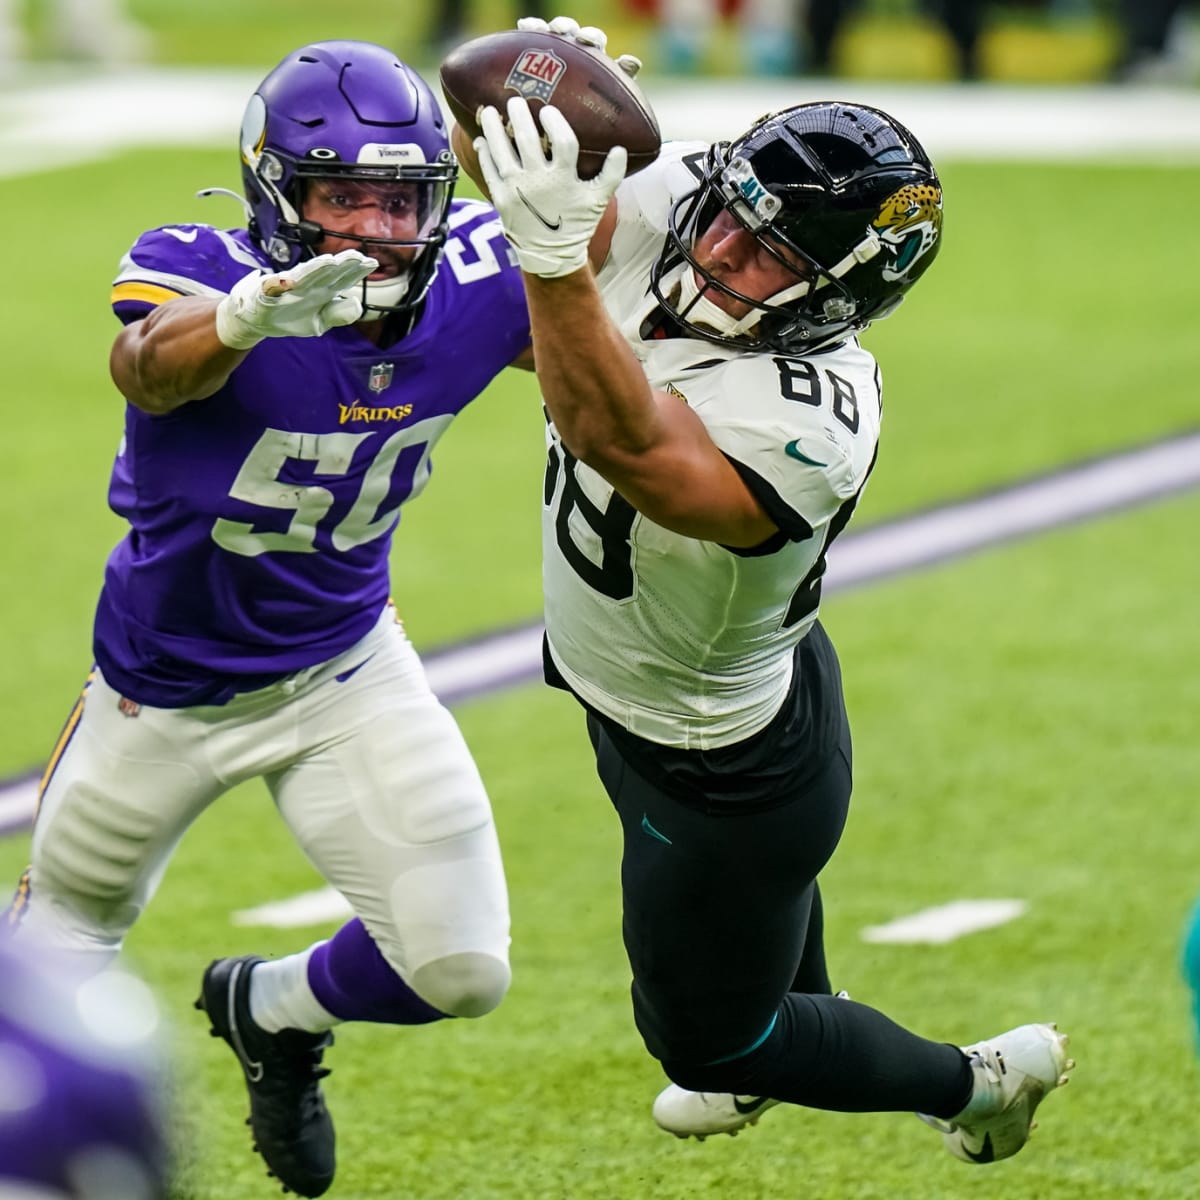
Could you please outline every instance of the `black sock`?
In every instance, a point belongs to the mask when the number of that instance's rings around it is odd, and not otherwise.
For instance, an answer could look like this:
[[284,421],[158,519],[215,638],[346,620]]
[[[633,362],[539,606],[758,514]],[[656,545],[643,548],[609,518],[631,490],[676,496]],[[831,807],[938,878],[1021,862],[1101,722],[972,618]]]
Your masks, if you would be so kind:
[[787,995],[772,1032],[758,1049],[729,1062],[688,1070],[671,1063],[667,1072],[676,1082],[690,1089],[765,1096],[814,1108],[848,1112],[893,1111],[920,1112],[944,1118],[958,1114],[970,1098],[974,1079],[969,1061],[958,1047],[921,1038],[870,1007],[844,998],[794,993]]

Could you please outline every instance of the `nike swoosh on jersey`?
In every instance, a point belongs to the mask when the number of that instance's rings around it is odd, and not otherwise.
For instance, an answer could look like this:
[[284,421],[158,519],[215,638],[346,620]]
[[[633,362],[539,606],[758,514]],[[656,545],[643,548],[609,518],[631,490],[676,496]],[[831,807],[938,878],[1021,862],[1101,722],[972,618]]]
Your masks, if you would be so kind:
[[533,205],[521,190],[517,187],[516,192],[518,197],[524,205],[539,222],[547,229],[551,231],[558,231],[561,227],[562,221],[560,217],[552,223],[537,207]]
[[667,845],[673,844],[671,840],[654,827],[650,822],[647,815],[644,814],[642,819],[641,826],[643,832]]
[[734,1107],[739,1114],[746,1115],[750,1115],[768,1103],[769,1097],[748,1098],[744,1101],[734,1095],[733,1100]]
[[357,664],[343,672],[335,676],[335,680],[340,683],[346,682],[371,660],[375,655],[371,655]]
[[166,227],[161,231],[171,236],[184,243],[191,243],[195,241],[197,237],[198,231],[194,229],[187,230],[171,227]]
[[799,439],[795,439],[785,445],[785,453],[789,456],[807,465],[818,467],[828,466],[829,464],[814,459],[804,454],[799,447]]

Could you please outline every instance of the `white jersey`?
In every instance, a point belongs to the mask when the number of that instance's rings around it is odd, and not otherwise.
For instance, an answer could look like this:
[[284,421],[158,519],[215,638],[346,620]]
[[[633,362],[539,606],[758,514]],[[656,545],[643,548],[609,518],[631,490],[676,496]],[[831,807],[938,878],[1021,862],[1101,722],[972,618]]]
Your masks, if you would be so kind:
[[756,550],[737,550],[671,532],[636,512],[599,474],[567,453],[553,424],[548,425],[549,464],[544,498],[543,551],[547,636],[551,657],[567,683],[584,702],[648,741],[686,749],[709,749],[736,743],[762,729],[781,706],[791,682],[793,649],[816,621],[826,549],[848,519],[874,463],[881,415],[880,379],[874,358],[854,340],[802,358],[750,352],[686,337],[642,338],[642,325],[657,307],[649,287],[650,269],[663,247],[671,206],[698,184],[692,165],[706,147],[692,143],[667,146],[656,163],[623,183],[618,192],[618,219],[608,259],[597,276],[604,303],[641,362],[653,388],[676,392],[690,405],[783,533]]

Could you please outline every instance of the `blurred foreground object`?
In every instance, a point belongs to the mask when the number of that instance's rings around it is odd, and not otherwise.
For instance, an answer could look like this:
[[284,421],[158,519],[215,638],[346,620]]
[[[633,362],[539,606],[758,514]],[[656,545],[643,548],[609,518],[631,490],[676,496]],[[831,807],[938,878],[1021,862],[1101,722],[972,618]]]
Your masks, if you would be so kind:
[[1182,970],[1190,991],[1193,1028],[1197,1052],[1200,1053],[1200,900],[1197,900],[1190,917],[1185,933],[1182,958]]
[[166,1166],[158,1008],[146,984],[118,966],[86,978],[73,961],[0,940],[0,1200],[158,1200],[165,1195]]

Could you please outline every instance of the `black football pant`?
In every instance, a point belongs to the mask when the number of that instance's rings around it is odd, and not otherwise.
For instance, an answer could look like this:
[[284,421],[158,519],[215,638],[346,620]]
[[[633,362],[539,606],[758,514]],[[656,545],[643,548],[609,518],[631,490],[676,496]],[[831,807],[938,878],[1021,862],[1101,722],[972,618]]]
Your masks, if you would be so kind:
[[587,720],[600,776],[623,824],[623,937],[633,973],[632,995],[635,1020],[647,1047],[675,1083],[692,1090],[766,1096],[814,1107],[847,1111],[918,1111],[949,1117],[963,1109],[972,1087],[968,1062],[957,1048],[916,1037],[866,1005],[831,996],[823,949],[822,912],[816,877],[838,843],[846,817],[851,787],[849,733],[824,769],[788,804],[731,815],[710,815],[679,802],[632,770],[594,717]]

